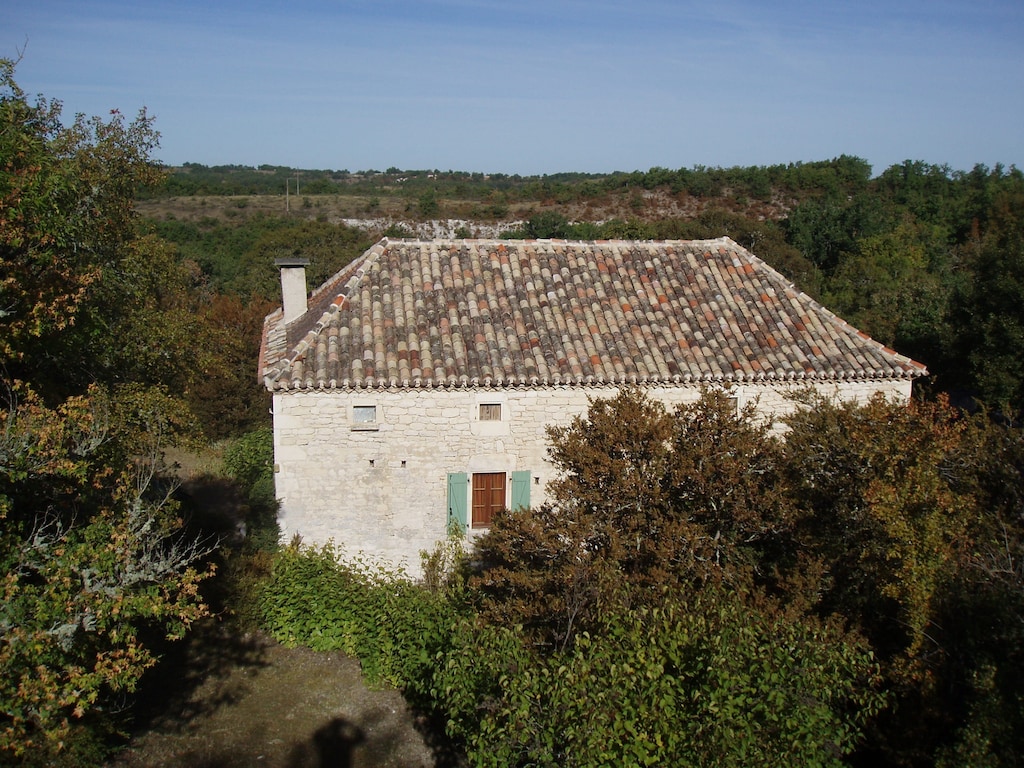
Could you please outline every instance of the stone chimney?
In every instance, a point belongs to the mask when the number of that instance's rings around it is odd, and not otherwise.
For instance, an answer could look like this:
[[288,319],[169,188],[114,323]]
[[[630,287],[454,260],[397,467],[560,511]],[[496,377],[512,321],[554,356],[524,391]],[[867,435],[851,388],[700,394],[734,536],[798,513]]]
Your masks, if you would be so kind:
[[275,259],[275,266],[280,268],[281,283],[284,315],[283,319],[286,325],[307,311],[307,291],[305,273],[305,268],[309,263],[308,259],[295,257]]

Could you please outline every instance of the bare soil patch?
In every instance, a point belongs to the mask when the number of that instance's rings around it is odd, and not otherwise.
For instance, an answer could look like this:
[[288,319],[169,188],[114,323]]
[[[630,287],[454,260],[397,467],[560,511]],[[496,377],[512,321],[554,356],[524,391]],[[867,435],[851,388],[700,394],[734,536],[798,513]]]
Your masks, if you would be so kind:
[[429,745],[432,740],[426,721],[411,711],[398,691],[370,689],[364,685],[357,661],[342,655],[316,653],[304,648],[286,648],[259,634],[234,634],[222,624],[208,626],[173,651],[145,683],[146,697],[139,703],[138,730],[128,746],[109,763],[109,768],[238,768],[256,766],[271,768],[357,768],[370,767],[425,768],[452,764]]

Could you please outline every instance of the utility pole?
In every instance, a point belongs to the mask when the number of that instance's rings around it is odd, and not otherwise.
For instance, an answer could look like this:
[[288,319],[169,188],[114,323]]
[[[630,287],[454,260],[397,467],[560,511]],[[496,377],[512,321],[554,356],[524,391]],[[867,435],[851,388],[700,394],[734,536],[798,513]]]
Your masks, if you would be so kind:
[[[285,213],[289,212],[293,209],[288,195],[292,187],[292,181],[291,177],[285,177]],[[295,171],[295,198],[299,197],[299,172]]]

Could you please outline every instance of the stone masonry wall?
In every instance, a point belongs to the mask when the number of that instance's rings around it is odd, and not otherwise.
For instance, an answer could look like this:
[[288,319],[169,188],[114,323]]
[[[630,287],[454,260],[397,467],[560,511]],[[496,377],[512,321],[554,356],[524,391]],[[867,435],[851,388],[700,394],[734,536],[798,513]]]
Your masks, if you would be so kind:
[[[274,394],[275,477],[283,539],[289,541],[295,533],[311,544],[334,540],[348,557],[360,554],[386,565],[403,567],[413,576],[420,575],[420,550],[429,550],[446,536],[448,473],[530,471],[530,504],[536,506],[545,500],[545,488],[554,473],[546,459],[547,425],[563,425],[588,410],[588,397],[613,397],[616,388],[551,387],[490,390],[419,389],[344,391],[280,392]],[[740,406],[757,397],[758,409],[767,414],[781,414],[793,408],[786,394],[807,387],[806,383],[789,387],[742,385],[732,387]],[[848,399],[866,399],[878,391],[905,400],[910,397],[910,381],[871,382],[818,385],[823,394]],[[700,398],[698,386],[648,387],[648,394],[671,407]],[[500,404],[501,421],[480,421],[480,404]],[[354,416],[366,418],[369,406],[375,409],[375,422],[354,421]]]

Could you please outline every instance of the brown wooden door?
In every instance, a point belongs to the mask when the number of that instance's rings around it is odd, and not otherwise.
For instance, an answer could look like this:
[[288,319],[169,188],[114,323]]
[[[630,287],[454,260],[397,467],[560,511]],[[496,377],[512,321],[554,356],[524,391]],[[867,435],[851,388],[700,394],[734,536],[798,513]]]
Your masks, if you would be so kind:
[[490,526],[493,515],[506,506],[506,473],[473,473],[472,500],[472,528],[486,528]]

